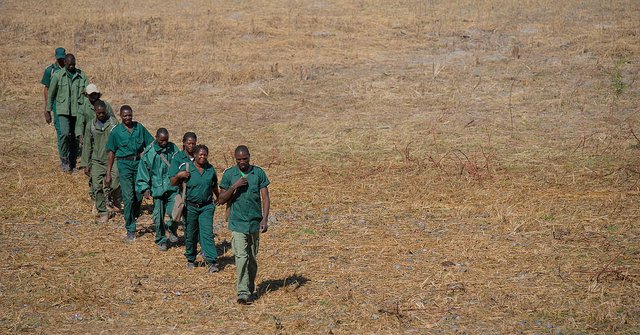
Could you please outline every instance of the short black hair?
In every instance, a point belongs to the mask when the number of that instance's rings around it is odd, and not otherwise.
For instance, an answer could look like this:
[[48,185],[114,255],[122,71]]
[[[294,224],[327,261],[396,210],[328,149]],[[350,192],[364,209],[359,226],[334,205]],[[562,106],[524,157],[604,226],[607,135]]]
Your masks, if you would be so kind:
[[106,108],[106,104],[105,102],[101,100],[97,100],[94,105],[94,109],[101,108],[105,109],[106,110],[107,106]]
[[245,154],[250,155],[250,153],[248,147],[245,145],[238,145],[234,151],[234,154],[238,154],[242,152],[247,153]]
[[133,111],[131,107],[132,106],[126,105],[122,105],[120,109],[120,113],[121,113],[126,110],[131,111],[133,114]]
[[67,60],[71,61],[71,60],[75,61],[75,56],[73,54],[69,53],[65,55],[65,60],[69,59]]
[[197,137],[195,133],[193,132],[186,132],[183,136],[183,142],[185,142],[189,139],[193,139],[193,140],[197,141]]
[[169,133],[167,129],[163,127],[162,127],[158,129],[156,133],[156,137],[163,135],[167,135],[165,136],[169,137]]
[[199,151],[203,150],[206,151],[207,155],[209,153],[209,149],[206,145],[202,144],[200,144],[195,147],[194,152],[196,155]]

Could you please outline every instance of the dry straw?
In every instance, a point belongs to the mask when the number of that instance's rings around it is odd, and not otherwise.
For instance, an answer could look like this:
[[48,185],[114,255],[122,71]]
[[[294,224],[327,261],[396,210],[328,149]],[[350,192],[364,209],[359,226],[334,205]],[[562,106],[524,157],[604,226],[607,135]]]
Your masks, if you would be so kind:
[[[498,334],[527,333],[574,334],[634,334],[640,328],[638,210],[638,115],[638,3],[633,1],[506,2],[262,1],[248,3],[197,1],[171,3],[148,1],[60,2],[47,6],[35,1],[0,1],[0,45],[6,60],[0,75],[0,218],[1,222],[0,333],[243,333],[435,333]],[[185,131],[194,131],[212,150],[210,158],[219,172],[233,163],[230,151],[241,142],[251,148],[253,161],[265,168],[271,180],[272,207],[271,230],[261,238],[258,281],[261,298],[249,308],[234,303],[235,268],[229,247],[230,235],[216,212],[222,272],[207,276],[202,267],[187,273],[181,246],[160,254],[153,246],[149,213],[140,218],[138,241],[126,246],[121,216],[108,225],[94,225],[83,173],[64,175],[58,171],[52,126],[43,125],[40,75],[59,45],[67,48],[112,105],[130,104],[147,128],[167,127],[176,143]]]

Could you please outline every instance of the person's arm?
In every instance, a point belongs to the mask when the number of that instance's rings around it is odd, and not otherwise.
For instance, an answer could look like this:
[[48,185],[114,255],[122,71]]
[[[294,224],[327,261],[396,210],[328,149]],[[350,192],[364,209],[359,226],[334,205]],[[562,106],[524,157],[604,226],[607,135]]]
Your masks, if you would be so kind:
[[110,186],[111,182],[111,173],[113,164],[115,159],[115,155],[114,152],[109,150],[107,156],[108,154],[107,161],[107,169],[106,174],[104,178],[104,182],[105,186]]
[[241,177],[228,189],[226,189],[220,188],[218,201],[218,205],[222,205],[228,202],[232,197],[236,189],[245,185],[247,185],[247,181],[246,177]]
[[217,203],[217,198],[218,200],[220,195],[219,191],[217,173],[216,175],[214,171],[213,184],[213,193],[215,196],[215,200]]
[[86,123],[85,123],[87,119],[85,113],[85,108],[87,108],[87,106],[83,105],[80,106],[80,110],[78,113],[76,117],[75,128],[74,132],[79,139],[80,144],[83,144],[84,138],[84,131],[83,131],[86,125]]
[[49,115],[52,110],[53,102],[56,97],[58,89],[58,77],[57,75],[53,75],[48,89],[47,90],[47,100],[46,111]]
[[51,113],[47,110],[48,92],[48,87],[46,86],[44,86],[44,91],[43,89],[44,95],[44,114],[45,120],[47,124],[50,124],[52,120]]
[[82,150],[80,168],[84,168],[86,176],[90,176],[90,167],[89,163],[91,158],[91,156],[93,149],[93,141],[91,135],[91,125],[87,124],[84,131],[84,137],[86,140],[82,146]]
[[138,166],[138,169],[136,175],[135,189],[137,193],[142,194],[144,193],[146,198],[149,198],[147,193],[151,188],[151,176],[149,171],[150,169],[146,155],[144,155]]
[[270,208],[270,198],[269,194],[268,187],[263,187],[265,188],[260,189],[260,193],[262,202],[262,212],[263,218],[260,224],[259,228],[261,233],[266,233],[268,229],[268,220]]
[[[188,179],[190,175],[191,174],[187,171],[185,166],[185,170],[180,170],[182,166],[182,164],[178,169],[179,172],[176,173],[175,176],[171,177],[170,180],[171,186],[179,186],[182,181]],[[184,165],[189,164],[187,163],[183,163]]]

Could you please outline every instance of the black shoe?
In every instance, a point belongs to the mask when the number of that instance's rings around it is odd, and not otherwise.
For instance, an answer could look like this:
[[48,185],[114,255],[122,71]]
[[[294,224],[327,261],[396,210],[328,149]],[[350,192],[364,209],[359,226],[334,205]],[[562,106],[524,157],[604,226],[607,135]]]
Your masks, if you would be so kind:
[[242,305],[246,305],[250,304],[250,299],[249,295],[243,294],[239,295],[238,294],[237,303]]
[[167,233],[168,233],[168,240],[172,243],[176,243],[178,242],[178,238],[173,232],[169,230]]
[[167,245],[166,243],[162,243],[158,245],[158,250],[164,252],[168,251],[167,250]]
[[194,262],[188,262],[186,267],[188,271],[189,270],[193,270],[195,267],[195,266]]
[[133,242],[136,238],[136,233],[134,232],[127,232],[127,237],[126,239],[128,243],[129,243]]
[[219,272],[218,263],[207,263],[207,268],[209,273],[215,273]]

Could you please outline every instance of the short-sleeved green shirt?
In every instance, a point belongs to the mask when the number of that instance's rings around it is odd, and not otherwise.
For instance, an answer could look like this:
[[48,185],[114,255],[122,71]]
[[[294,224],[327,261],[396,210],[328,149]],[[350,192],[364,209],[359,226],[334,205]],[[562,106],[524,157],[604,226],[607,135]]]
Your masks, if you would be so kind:
[[51,78],[55,72],[61,69],[61,68],[57,62],[52,64],[45,68],[42,79],[41,80],[41,84],[47,87],[48,88],[49,87],[51,82]]
[[114,152],[116,158],[120,158],[137,155],[144,151],[145,147],[154,141],[154,139],[144,126],[140,123],[134,121],[131,134],[124,125],[125,124],[120,123],[113,128],[106,145],[107,151]]
[[171,166],[168,172],[169,178],[175,177],[175,175],[179,172],[179,168],[185,163],[191,162],[192,161],[188,155],[183,151],[185,150],[181,150],[174,153],[170,160]]
[[187,181],[186,196],[186,202],[201,203],[210,203],[213,199],[213,190],[218,184],[218,178],[214,167],[208,162],[204,164],[202,173],[198,170],[193,162],[189,161],[190,162],[181,164],[178,171],[185,171],[188,165],[190,176]]
[[[252,164],[246,174],[248,184],[237,189],[229,202],[230,206],[229,229],[233,231],[247,234],[258,232],[260,223],[263,219],[262,212],[262,205],[260,193],[260,189],[267,187],[270,183],[263,169]],[[243,176],[237,165],[225,170],[220,183],[220,188],[227,190],[240,178]]]

